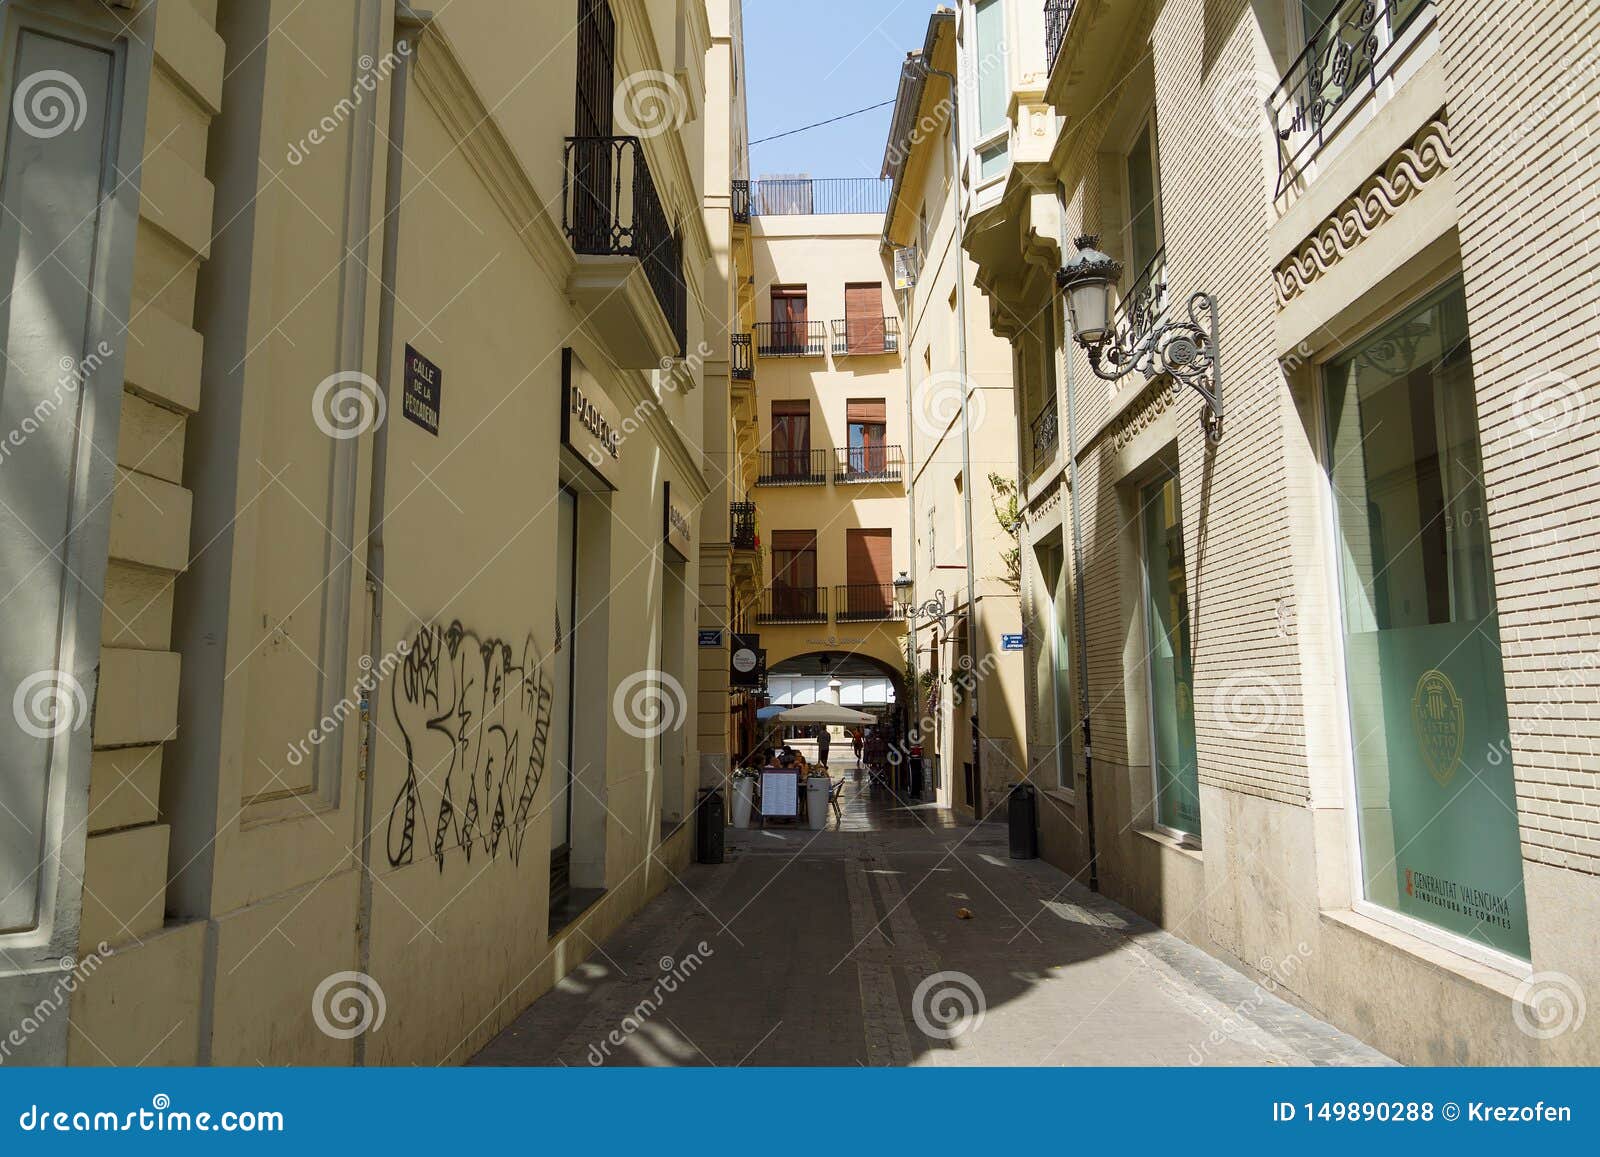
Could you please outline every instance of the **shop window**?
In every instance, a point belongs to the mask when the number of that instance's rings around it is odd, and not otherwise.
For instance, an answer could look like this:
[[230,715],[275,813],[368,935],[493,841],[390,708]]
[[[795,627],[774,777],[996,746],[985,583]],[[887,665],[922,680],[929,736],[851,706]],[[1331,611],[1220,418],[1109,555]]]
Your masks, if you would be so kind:
[[1505,689],[1486,526],[1474,380],[1463,290],[1457,280],[1374,334],[1324,369],[1329,461],[1337,524],[1346,672],[1353,740],[1362,878],[1366,900],[1524,959],[1529,943]]
[[1155,822],[1160,829],[1198,838],[1201,830],[1192,689],[1193,685],[1185,560],[1179,482],[1170,475],[1146,485],[1140,491],[1140,520],[1143,538],[1146,636],[1151,736],[1151,760],[1155,781]]

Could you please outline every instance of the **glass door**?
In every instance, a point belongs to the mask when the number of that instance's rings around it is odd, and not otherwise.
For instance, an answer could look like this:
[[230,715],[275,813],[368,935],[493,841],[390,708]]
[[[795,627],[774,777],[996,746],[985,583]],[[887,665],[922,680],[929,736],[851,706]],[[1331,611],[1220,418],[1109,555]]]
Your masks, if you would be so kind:
[[549,750],[553,763],[553,793],[549,807],[551,816],[551,910],[557,909],[568,893],[571,846],[572,789],[574,756],[572,721],[575,658],[577,526],[577,494],[563,487],[558,493],[558,531],[555,573],[556,585],[556,628],[554,685]]

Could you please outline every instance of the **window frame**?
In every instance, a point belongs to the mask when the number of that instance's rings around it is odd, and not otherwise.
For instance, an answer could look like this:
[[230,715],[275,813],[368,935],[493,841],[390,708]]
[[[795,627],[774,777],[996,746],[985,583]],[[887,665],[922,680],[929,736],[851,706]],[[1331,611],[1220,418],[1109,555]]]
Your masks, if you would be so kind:
[[[1155,104],[1153,98],[1136,117],[1130,130],[1119,143],[1117,154],[1120,159],[1118,181],[1122,215],[1121,248],[1125,257],[1123,283],[1119,288],[1119,295],[1129,289],[1150,264],[1160,259],[1165,247],[1164,204],[1160,164],[1160,146]],[[1151,255],[1142,262],[1137,260],[1134,251],[1134,212],[1128,169],[1135,150],[1147,130],[1154,204],[1155,246]]]
[[[1170,479],[1178,488],[1179,532],[1182,538],[1184,525],[1181,474],[1175,461],[1162,457],[1147,471],[1130,479],[1138,525],[1136,533],[1143,657],[1145,705],[1144,720],[1152,788],[1150,829],[1192,851],[1203,851],[1202,832],[1187,832],[1161,822],[1159,752],[1156,719],[1154,672],[1151,659],[1154,652],[1154,626],[1151,620],[1150,560],[1145,524],[1144,492],[1150,487]],[[1198,735],[1196,749],[1196,808],[1199,808]],[[1192,634],[1191,636],[1191,718],[1193,714]],[[1185,581],[1187,585],[1189,562],[1185,546]],[[1186,619],[1186,630],[1192,626],[1192,619]]]
[[1392,299],[1391,307],[1348,340],[1336,343],[1316,356],[1305,372],[1311,424],[1308,434],[1315,452],[1320,488],[1320,512],[1324,540],[1323,593],[1331,610],[1328,642],[1339,693],[1334,696],[1340,742],[1339,782],[1343,793],[1349,910],[1357,915],[1517,980],[1534,974],[1533,963],[1368,899],[1362,852],[1354,724],[1349,701],[1349,674],[1341,573],[1339,511],[1329,475],[1332,461],[1327,411],[1327,366],[1366,338],[1378,332],[1463,274],[1458,265]]

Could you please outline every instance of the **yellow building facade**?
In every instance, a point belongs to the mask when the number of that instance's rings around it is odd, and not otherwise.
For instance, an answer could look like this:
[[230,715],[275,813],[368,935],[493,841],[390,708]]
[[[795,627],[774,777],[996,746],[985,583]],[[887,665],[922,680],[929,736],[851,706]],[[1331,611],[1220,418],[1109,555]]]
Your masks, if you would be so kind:
[[[727,423],[729,168],[744,135],[724,111],[738,40],[737,6],[604,0],[568,5],[448,4],[435,17],[386,0],[340,5],[153,0],[124,5],[5,3],[10,315],[6,426],[30,430],[2,473],[9,543],[36,543],[6,586],[49,574],[50,607],[7,616],[8,649],[31,723],[8,756],[41,786],[5,802],[27,821],[5,835],[0,981],[8,1023],[30,1023],[6,1059],[84,1063],[445,1063],[463,1060],[665,885],[689,855],[687,826],[702,765],[696,637],[704,544],[725,539],[726,505],[706,423]],[[63,128],[33,96],[48,81],[68,110]],[[59,375],[64,403],[20,386]],[[65,956],[86,979],[58,1001]],[[50,492],[67,505],[41,511],[31,496]],[[55,230],[65,247],[34,252]]]

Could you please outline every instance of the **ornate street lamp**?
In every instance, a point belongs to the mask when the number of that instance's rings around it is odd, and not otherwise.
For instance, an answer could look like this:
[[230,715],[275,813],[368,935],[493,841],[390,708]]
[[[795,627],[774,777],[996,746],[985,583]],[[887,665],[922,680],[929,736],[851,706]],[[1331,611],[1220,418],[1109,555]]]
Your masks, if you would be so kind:
[[1201,422],[1207,437],[1213,444],[1222,440],[1223,404],[1215,297],[1202,291],[1192,295],[1188,302],[1189,321],[1156,320],[1145,333],[1133,328],[1125,335],[1119,333],[1114,322],[1114,294],[1122,273],[1122,264],[1098,249],[1099,237],[1088,235],[1077,238],[1078,257],[1056,273],[1057,285],[1065,295],[1070,324],[1076,341],[1084,348],[1096,375],[1113,382],[1137,368],[1149,379],[1164,373],[1171,377],[1175,393],[1187,386],[1199,393],[1207,406]]
[[946,593],[941,589],[925,602],[919,605],[914,602],[913,580],[902,570],[893,582],[897,609],[907,621],[924,620],[942,622],[956,612],[947,608]]

